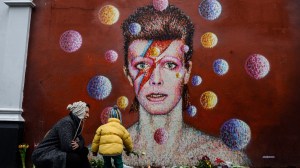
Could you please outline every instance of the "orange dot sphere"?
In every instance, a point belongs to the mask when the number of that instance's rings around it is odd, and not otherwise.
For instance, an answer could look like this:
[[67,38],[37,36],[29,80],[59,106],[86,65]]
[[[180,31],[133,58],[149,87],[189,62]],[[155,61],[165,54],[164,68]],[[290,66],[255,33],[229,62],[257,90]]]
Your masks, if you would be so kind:
[[119,10],[115,7],[111,5],[108,5],[104,6],[100,9],[98,13],[98,17],[101,23],[105,24],[106,25],[111,25],[117,22],[119,18],[120,12],[119,14]]

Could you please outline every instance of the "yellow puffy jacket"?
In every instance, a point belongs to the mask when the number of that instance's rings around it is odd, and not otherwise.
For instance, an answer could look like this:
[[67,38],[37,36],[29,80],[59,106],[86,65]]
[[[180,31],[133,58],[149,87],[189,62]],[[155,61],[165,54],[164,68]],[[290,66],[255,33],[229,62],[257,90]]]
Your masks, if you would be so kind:
[[120,120],[116,118],[109,118],[108,123],[100,126],[97,130],[93,140],[92,143],[91,151],[93,152],[97,152],[102,155],[108,155],[112,156],[121,154],[123,152],[123,148],[125,145],[126,150],[130,152],[133,150],[133,144],[130,135],[126,129],[125,128],[125,127],[120,124]]

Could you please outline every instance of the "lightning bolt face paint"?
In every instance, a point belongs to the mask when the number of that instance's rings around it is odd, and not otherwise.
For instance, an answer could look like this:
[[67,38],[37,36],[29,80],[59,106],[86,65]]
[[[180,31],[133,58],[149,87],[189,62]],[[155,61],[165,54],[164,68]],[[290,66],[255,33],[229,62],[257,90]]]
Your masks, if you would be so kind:
[[145,48],[143,53],[141,53],[145,55],[139,55],[142,57],[151,59],[153,63],[146,68],[141,68],[138,75],[137,74],[136,80],[139,76],[143,75],[143,78],[141,82],[139,87],[138,94],[141,89],[150,78],[157,65],[162,57],[158,57],[161,51],[165,51],[169,46],[172,41],[171,40],[165,41],[158,41],[152,42],[154,41],[150,40]]
[[141,40],[135,40],[129,45],[128,59],[129,65],[128,70],[134,86],[136,97],[145,110],[152,114],[166,114],[174,108],[181,98],[182,88],[185,76],[188,72],[184,65],[184,53],[181,49],[184,44],[183,40],[169,40],[163,41]]

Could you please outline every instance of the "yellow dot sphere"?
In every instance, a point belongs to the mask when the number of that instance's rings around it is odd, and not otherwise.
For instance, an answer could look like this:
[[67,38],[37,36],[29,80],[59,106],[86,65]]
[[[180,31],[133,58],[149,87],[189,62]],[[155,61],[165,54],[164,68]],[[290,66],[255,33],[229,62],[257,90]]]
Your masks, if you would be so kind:
[[210,91],[207,91],[203,93],[200,98],[200,102],[204,109],[211,109],[215,107],[216,105],[218,100],[217,97],[215,93]]
[[201,38],[201,42],[203,46],[203,47],[208,48],[212,48],[217,45],[218,39],[217,37],[214,33],[208,32],[204,34],[203,34]]
[[160,49],[156,47],[153,47],[150,52],[150,55],[156,57],[160,54]]
[[108,25],[111,25],[117,22],[119,18],[119,12],[117,8],[111,5],[108,5],[104,6],[99,10],[98,17],[101,23]]
[[123,96],[122,96],[118,98],[117,101],[117,106],[122,109],[125,109],[128,105],[128,101],[127,97]]

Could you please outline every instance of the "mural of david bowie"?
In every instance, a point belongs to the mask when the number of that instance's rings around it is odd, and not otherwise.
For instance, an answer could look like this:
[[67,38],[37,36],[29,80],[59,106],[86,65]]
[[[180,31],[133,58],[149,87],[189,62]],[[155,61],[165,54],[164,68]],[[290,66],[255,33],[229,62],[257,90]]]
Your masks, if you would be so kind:
[[[124,40],[125,59],[124,72],[130,83],[134,87],[135,98],[131,108],[131,112],[139,112],[139,121],[129,128],[128,130],[134,142],[134,151],[146,153],[141,157],[128,156],[124,155],[124,164],[134,166],[145,166],[149,165],[153,166],[196,165],[201,158],[206,154],[212,162],[217,158],[237,164],[246,166],[251,164],[247,156],[243,151],[233,150],[229,148],[218,138],[206,134],[187,125],[183,121],[182,114],[189,104],[187,83],[190,77],[192,66],[192,42],[194,30],[194,26],[188,17],[181,10],[174,6],[170,5],[163,11],[158,11],[151,5],[139,8],[124,21],[122,25]],[[133,32],[133,23],[140,26],[141,30],[137,32]]]

